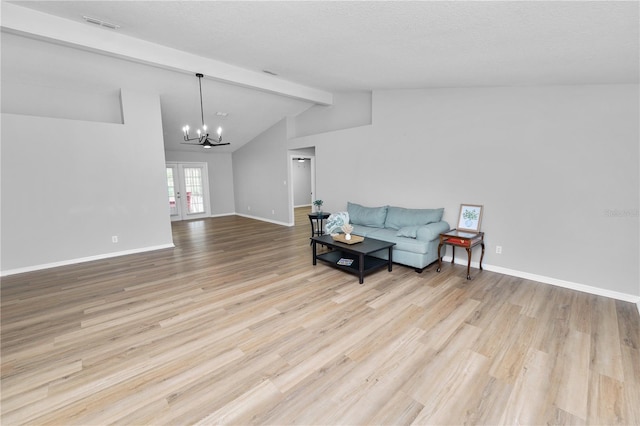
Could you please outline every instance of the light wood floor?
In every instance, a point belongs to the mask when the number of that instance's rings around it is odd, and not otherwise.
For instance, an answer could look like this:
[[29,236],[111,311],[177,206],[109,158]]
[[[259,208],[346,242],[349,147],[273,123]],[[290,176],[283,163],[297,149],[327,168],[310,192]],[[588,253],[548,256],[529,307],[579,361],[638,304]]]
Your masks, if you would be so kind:
[[361,286],[355,277],[321,264],[312,267],[307,209],[297,209],[296,226],[290,228],[239,217],[226,217],[173,224],[176,248],[2,278],[1,419],[3,425],[36,424],[66,425],[143,424],[435,424],[603,424],[640,424],[640,319],[635,305],[484,271],[472,271],[473,281],[465,281],[465,267],[447,264],[439,274],[432,266],[420,274],[400,265],[368,275]]

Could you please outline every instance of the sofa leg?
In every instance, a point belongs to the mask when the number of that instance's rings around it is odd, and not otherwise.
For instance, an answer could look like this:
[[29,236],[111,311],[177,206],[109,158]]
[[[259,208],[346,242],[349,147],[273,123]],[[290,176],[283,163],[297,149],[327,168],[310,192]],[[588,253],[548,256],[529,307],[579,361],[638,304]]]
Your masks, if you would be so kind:
[[415,272],[420,273],[421,273],[426,269],[432,265],[436,264],[439,261],[436,259],[431,263],[422,268],[414,268]]

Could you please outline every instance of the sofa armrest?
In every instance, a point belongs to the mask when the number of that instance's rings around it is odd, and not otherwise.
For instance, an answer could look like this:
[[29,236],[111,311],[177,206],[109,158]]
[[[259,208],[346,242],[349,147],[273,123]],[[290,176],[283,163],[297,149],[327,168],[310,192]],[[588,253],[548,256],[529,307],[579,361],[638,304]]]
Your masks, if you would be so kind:
[[439,221],[422,226],[417,230],[416,239],[424,241],[431,241],[439,238],[439,234],[450,230],[449,224],[445,221]]

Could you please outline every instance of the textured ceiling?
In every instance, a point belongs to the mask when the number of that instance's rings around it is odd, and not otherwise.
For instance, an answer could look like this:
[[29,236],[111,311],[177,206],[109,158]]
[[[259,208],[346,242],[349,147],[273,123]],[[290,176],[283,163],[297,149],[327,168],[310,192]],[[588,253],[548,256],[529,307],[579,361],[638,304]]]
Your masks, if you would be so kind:
[[[12,3],[84,24],[82,14],[119,24],[118,33],[231,64],[260,73],[266,69],[278,74],[278,78],[329,91],[365,91],[381,89],[574,84],[638,83],[640,58],[639,11],[638,2],[528,1],[431,1],[415,2],[393,1],[248,2],[242,1],[29,1]],[[187,95],[172,90],[173,81],[156,83],[160,88],[166,142],[170,131],[182,125],[172,117],[183,119],[186,101],[192,103],[192,90]],[[232,110],[233,115],[250,117],[251,94],[243,92],[237,96],[246,102],[226,107],[222,98],[215,110]],[[235,149],[278,119],[271,116],[246,132],[230,150]],[[279,108],[278,114],[293,115],[306,107],[298,100],[284,98],[292,106]],[[230,89],[224,92],[230,102],[234,95]]]
[[283,78],[329,90],[363,90],[398,88],[505,85],[616,83],[638,81],[639,21],[637,2],[544,2],[532,1],[482,2],[422,2],[346,2],[324,1],[317,2],[171,1],[148,2],[142,1],[35,1],[18,4],[74,20],[80,20],[84,14],[119,24],[121,33],[255,70],[269,69]]

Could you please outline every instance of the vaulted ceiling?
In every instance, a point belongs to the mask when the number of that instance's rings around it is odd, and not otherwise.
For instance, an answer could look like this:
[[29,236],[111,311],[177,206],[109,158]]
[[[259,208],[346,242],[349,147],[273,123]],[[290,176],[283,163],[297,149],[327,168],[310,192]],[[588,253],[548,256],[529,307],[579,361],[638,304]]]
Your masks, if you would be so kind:
[[[50,41],[138,63],[135,67],[125,67],[130,85],[160,92],[166,149],[185,149],[179,144],[181,127],[185,122],[199,123],[199,109],[196,72],[203,72],[206,121],[214,121],[216,111],[229,113],[222,123],[231,146],[217,149],[233,151],[282,118],[297,114],[314,104],[331,105],[331,92],[423,88],[534,85],[639,83],[639,2],[558,2],[536,1],[483,2],[441,1],[405,2],[265,1],[14,1],[3,4],[2,31]],[[93,69],[93,84],[110,79],[118,69]],[[40,72],[64,74],[65,63],[44,62]],[[117,31],[85,22],[83,15],[119,25]],[[27,61],[33,66],[45,58],[32,58]]]

